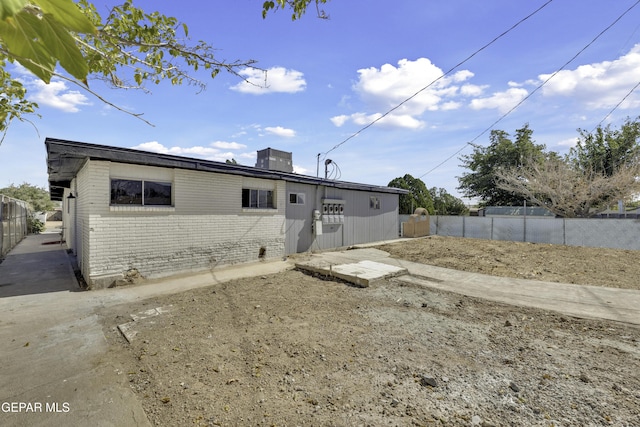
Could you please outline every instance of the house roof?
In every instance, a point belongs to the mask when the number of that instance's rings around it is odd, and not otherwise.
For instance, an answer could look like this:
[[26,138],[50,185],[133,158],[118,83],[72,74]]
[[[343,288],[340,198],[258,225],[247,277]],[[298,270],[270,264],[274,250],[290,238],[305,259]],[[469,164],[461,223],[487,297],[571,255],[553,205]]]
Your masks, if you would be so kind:
[[64,189],[70,188],[71,182],[88,159],[142,165],[222,173],[268,179],[282,180],[292,182],[371,192],[399,194],[408,194],[407,190],[396,188],[324,179],[298,174],[262,169],[253,167],[165,154],[155,153],[132,149],[85,143],[46,137],[45,142],[47,153],[47,164],[51,200],[62,200]]

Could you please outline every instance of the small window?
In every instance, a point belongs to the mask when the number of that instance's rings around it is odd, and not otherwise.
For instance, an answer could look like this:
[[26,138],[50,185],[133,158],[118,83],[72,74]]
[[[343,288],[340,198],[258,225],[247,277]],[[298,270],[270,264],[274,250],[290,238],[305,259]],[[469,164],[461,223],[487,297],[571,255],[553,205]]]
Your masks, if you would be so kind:
[[271,190],[243,189],[242,192],[242,207],[245,208],[271,209],[275,209],[273,194],[274,192]]
[[172,206],[172,184],[160,182],[135,180],[111,179],[111,188],[110,205],[133,205],[156,206]]
[[379,197],[373,196],[371,196],[370,199],[370,208],[373,209],[380,209],[380,201]]
[[299,204],[303,205],[304,204],[305,194],[303,193],[290,193],[289,196],[289,203],[292,204]]

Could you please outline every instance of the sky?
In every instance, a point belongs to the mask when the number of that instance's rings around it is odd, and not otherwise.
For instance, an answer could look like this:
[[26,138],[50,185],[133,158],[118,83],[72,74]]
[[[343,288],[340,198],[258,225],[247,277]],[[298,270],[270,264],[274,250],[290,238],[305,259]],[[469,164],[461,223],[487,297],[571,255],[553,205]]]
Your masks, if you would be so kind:
[[[406,173],[423,180],[428,187],[440,187],[460,198],[458,177],[469,171],[461,167],[460,156],[474,152],[470,143],[488,146],[490,129],[504,130],[511,135],[528,123],[536,143],[564,155],[575,143],[579,129],[591,131],[600,124],[619,127],[627,117],[640,117],[640,89],[630,92],[640,81],[640,7],[638,0],[551,0],[485,0],[386,0],[330,0],[323,8],[330,19],[318,19],[313,5],[302,19],[293,22],[287,10],[261,17],[262,0],[204,1],[133,1],[138,6],[173,16],[188,25],[191,44],[203,39],[216,48],[218,60],[253,60],[266,73],[244,68],[237,69],[242,78],[222,71],[214,80],[205,73],[196,74],[208,84],[204,92],[193,86],[150,85],[150,92],[113,90],[91,80],[91,88],[112,103],[142,116],[153,126],[117,110],[67,82],[55,79],[47,86],[20,68],[10,68],[28,89],[28,98],[40,104],[39,117],[29,116],[30,123],[13,121],[0,147],[0,187],[25,183],[48,188],[44,139],[48,137],[173,154],[219,161],[234,159],[242,165],[255,166],[256,151],[269,147],[293,153],[294,172],[313,176],[325,174],[325,161],[330,160],[328,178],[383,186]],[[95,1],[98,11],[105,11],[117,2]]]

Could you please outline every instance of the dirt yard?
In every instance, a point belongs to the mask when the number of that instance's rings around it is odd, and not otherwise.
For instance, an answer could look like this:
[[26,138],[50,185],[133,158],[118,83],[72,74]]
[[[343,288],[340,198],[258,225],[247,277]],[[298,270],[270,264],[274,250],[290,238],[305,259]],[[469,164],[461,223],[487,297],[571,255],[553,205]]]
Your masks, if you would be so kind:
[[[363,289],[290,271],[281,274],[240,280],[106,310],[102,312],[111,349],[107,356],[121,367],[120,374],[128,378],[152,423],[164,426],[233,426],[237,425],[294,426],[640,426],[640,328],[612,322],[578,319],[547,311],[505,305],[392,280]],[[394,256],[435,265],[503,276],[638,289],[640,273],[639,252],[435,237],[380,247]],[[129,345],[115,327],[131,320],[130,314],[164,306],[166,313],[139,321],[139,332]]]

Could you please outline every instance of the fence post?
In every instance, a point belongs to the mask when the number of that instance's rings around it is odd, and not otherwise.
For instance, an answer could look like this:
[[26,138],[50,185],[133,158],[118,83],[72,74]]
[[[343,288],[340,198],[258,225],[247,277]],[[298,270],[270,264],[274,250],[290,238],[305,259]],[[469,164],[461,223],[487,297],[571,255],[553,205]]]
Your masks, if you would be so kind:
[[526,199],[524,202],[523,221],[523,242],[527,242],[527,235],[526,231],[527,221],[527,210]]
[[494,240],[494,217],[491,217],[491,230],[490,234],[491,236],[491,240]]
[[462,215],[463,220],[462,229],[462,237],[466,237],[466,231],[465,227],[466,223],[465,218],[467,217],[463,216]]

